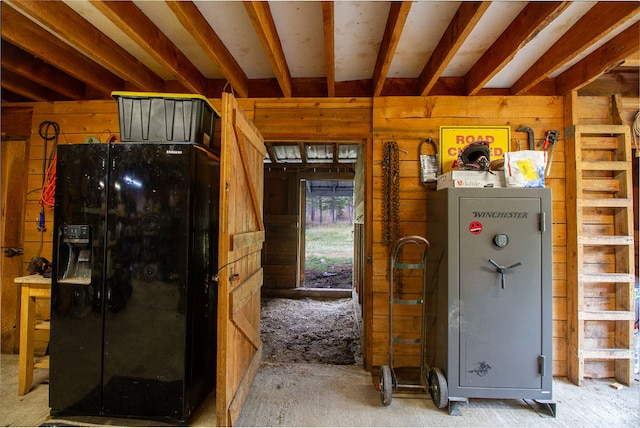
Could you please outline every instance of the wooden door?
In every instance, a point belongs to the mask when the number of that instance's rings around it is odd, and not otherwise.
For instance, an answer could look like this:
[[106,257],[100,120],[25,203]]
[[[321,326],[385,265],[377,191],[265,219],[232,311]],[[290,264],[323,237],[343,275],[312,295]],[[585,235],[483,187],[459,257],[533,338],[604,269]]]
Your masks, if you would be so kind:
[[5,253],[5,249],[16,248],[22,248],[23,244],[24,211],[25,207],[27,159],[27,141],[2,141],[1,146],[1,174],[2,216],[0,224],[0,242],[2,247],[0,277],[1,291],[0,302],[2,302],[1,319],[1,353],[16,353],[18,349],[18,339],[17,335],[19,314],[18,306],[19,298],[18,294],[19,289],[13,281],[15,277],[22,276],[23,255],[19,254],[13,255]]
[[260,335],[260,289],[263,283],[263,272],[261,264],[261,252],[265,236],[263,217],[263,163],[266,151],[263,139],[254,125],[245,115],[233,95],[225,93],[222,98],[221,148],[220,233],[219,249],[217,377],[216,392],[216,417],[218,426],[232,426],[236,422],[259,366],[262,350]]

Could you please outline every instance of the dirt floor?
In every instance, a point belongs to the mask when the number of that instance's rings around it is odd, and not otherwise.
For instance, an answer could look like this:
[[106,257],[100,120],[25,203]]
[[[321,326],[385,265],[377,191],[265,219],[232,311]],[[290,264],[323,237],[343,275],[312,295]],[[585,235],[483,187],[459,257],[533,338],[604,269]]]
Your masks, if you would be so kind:
[[352,289],[352,278],[353,266],[350,262],[349,263],[341,264],[329,266],[327,271],[309,268],[305,269],[305,279],[304,284],[306,288],[320,288],[343,289]]
[[261,335],[263,343],[263,362],[274,363],[311,363],[341,365],[362,364],[362,354],[360,338],[360,331],[353,300],[349,298],[330,300],[262,298]]

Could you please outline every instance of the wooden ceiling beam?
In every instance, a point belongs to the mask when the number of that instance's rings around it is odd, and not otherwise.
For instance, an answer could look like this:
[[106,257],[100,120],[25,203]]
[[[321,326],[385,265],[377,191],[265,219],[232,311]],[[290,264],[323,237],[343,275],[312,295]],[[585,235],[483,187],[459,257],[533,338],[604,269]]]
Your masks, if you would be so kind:
[[585,86],[613,67],[618,65],[631,55],[640,49],[640,34],[638,24],[634,24],[583,59],[556,77],[555,82],[557,95],[562,95],[566,94],[573,90],[577,90]]
[[63,40],[75,47],[87,56],[105,68],[110,70],[135,86],[142,90],[158,92],[164,90],[164,81],[138,60],[60,0],[47,1],[6,0],[2,3],[9,2],[15,8],[31,18]]
[[374,69],[373,80],[373,96],[380,96],[392,61],[413,1],[403,1],[401,2],[392,2],[386,24],[385,30]]
[[189,1],[168,1],[166,4],[173,12],[177,18],[205,52],[210,60],[213,62],[233,88],[236,97],[249,97],[249,82],[247,76],[238,63],[195,5]]
[[570,2],[530,2],[512,22],[493,44],[471,68],[466,74],[465,79],[468,95],[477,95],[479,91],[483,89],[484,85],[488,82],[512,60],[520,49],[530,41],[562,12],[569,6]]
[[511,89],[512,95],[522,95],[589,48],[591,46],[610,34],[630,19],[640,12],[640,2],[599,2],[595,5],[574,25],[551,46],[514,84]]
[[[2,84],[2,91],[0,91],[1,95],[1,102],[4,103],[29,102],[33,100],[28,98],[14,92],[9,89]],[[16,138],[12,134],[11,138]],[[25,134],[24,138],[29,138]],[[6,136],[3,134],[3,139]]]
[[46,102],[52,99],[67,101],[68,98],[56,93],[53,91],[15,73],[7,69],[1,68],[2,78],[1,86],[15,93],[34,101]]
[[323,27],[324,39],[327,88],[327,97],[335,97],[335,45],[334,26],[335,22],[334,17],[334,1],[322,1],[321,3],[323,19]]
[[421,73],[419,79],[419,93],[423,96],[428,95],[438,80],[441,75],[490,5],[490,1],[482,2],[462,2],[456,13],[452,19],[435,49]]
[[301,159],[303,164],[307,164],[308,160],[307,158],[307,154],[305,149],[305,145],[302,141],[297,144]]
[[[277,165],[278,163],[277,157],[275,154],[275,152],[271,144],[267,143],[265,143],[268,155],[271,161],[271,165]],[[266,165],[264,166],[268,166],[270,165]]]
[[112,90],[124,87],[124,81],[57,38],[18,12],[5,2],[3,2],[1,15],[2,19],[1,31],[3,39],[45,62],[83,82],[88,86],[94,88],[103,96],[109,96]]
[[90,3],[144,50],[166,69],[189,91],[199,94],[206,94],[206,79],[187,57],[173,43],[134,3],[123,1],[92,1]]
[[85,84],[52,66],[35,57],[6,41],[2,40],[1,46],[2,56],[2,67],[15,73],[38,84],[48,88],[72,100],[81,100],[86,98],[86,88]]
[[292,97],[292,88],[291,77],[289,69],[273,19],[268,2],[264,1],[245,1],[243,4],[253,24],[255,30],[264,48],[277,80],[283,95],[286,99]]

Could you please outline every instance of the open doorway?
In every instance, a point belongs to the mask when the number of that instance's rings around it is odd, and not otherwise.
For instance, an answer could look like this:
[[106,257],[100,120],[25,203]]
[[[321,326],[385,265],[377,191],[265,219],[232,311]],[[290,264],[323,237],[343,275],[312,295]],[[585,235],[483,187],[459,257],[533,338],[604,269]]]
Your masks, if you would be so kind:
[[267,143],[269,157],[265,161],[265,199],[264,203],[265,243],[263,249],[264,283],[262,289],[261,312],[261,337],[263,344],[263,362],[280,364],[299,363],[350,365],[362,365],[361,307],[357,297],[358,272],[354,272],[357,237],[362,218],[363,195],[355,198],[354,191],[362,181],[362,144],[346,143],[300,143]]
[[354,223],[354,209],[353,198],[354,186],[352,180],[346,181],[305,180],[305,184],[304,241],[304,267],[303,284],[304,288],[353,289]]

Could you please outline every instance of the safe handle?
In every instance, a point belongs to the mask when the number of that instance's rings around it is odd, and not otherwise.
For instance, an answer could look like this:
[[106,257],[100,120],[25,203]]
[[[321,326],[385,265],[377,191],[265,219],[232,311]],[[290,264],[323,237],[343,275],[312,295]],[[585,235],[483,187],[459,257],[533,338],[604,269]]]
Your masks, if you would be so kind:
[[520,262],[515,263],[507,267],[503,266],[499,264],[495,261],[491,259],[489,259],[489,263],[490,263],[495,267],[497,272],[500,273],[501,277],[501,285],[502,289],[505,289],[505,279],[504,274],[509,270],[522,265],[522,263]]

